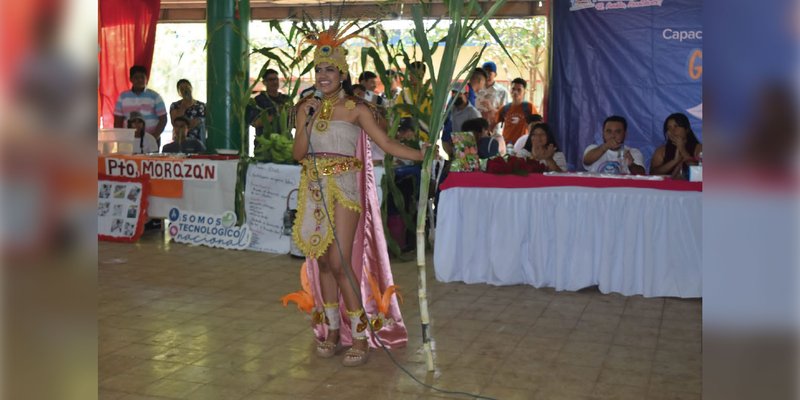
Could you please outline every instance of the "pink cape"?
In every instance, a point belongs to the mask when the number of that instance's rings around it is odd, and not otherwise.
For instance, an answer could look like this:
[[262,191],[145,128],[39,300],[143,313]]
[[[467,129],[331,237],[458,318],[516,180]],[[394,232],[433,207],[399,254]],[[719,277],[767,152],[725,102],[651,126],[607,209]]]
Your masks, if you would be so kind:
[[[363,273],[365,265],[367,271],[373,275],[380,287],[381,291],[394,284],[383,229],[374,173],[371,159],[370,144],[366,134],[362,131],[356,149],[356,157],[363,161],[363,167],[358,179],[362,210],[352,246],[351,266],[356,282],[360,285],[361,297],[366,312],[370,318],[377,316],[378,312],[375,301],[370,297],[372,291],[367,278]],[[404,347],[408,340],[407,331],[403,322],[396,296],[392,297],[387,317],[395,321],[390,325],[384,325],[376,334],[388,348]],[[306,258],[309,282],[315,298],[315,303],[318,307],[323,304],[319,281],[318,267],[316,259]],[[345,347],[352,345],[350,320],[346,313],[345,303],[340,293],[339,298],[341,321],[340,338]],[[316,337],[323,341],[327,333],[327,325],[321,324],[314,327]],[[370,347],[381,347],[369,328],[367,331]],[[349,243],[341,243],[342,247]]]

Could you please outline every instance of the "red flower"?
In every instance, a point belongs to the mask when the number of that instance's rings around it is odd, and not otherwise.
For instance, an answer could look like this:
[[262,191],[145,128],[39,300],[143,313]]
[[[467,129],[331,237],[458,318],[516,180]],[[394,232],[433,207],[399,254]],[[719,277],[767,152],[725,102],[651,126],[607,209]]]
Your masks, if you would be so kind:
[[548,171],[548,168],[539,161],[534,159],[529,159],[527,160],[528,172],[533,173],[543,173]]

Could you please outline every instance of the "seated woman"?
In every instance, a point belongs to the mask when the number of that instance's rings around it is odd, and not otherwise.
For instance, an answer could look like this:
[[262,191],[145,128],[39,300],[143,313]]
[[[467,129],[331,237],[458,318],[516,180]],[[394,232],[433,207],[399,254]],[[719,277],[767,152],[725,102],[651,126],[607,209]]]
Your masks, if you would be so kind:
[[127,123],[128,128],[135,129],[135,139],[133,154],[159,153],[159,148],[156,139],[145,131],[145,122],[141,113],[137,111],[132,111],[129,116]]
[[562,172],[567,171],[566,159],[563,153],[559,151],[554,135],[548,124],[539,122],[532,122],[530,129],[530,133],[523,147],[517,154],[519,157],[530,158],[537,160],[548,168],[548,171],[555,172]]
[[493,157],[499,155],[505,155],[506,151],[505,141],[501,135],[492,136],[491,132],[489,129],[489,124],[487,120],[483,118],[475,118],[465,121],[462,125],[462,131],[467,132],[471,132],[475,135],[475,139],[479,158],[483,159]]
[[665,140],[665,144],[656,149],[651,160],[650,175],[672,175],[673,178],[684,178],[688,175],[683,171],[691,165],[697,165],[699,161],[699,156],[702,152],[702,145],[698,140],[691,127],[688,117],[682,113],[674,113],[667,117],[663,125],[663,129]]

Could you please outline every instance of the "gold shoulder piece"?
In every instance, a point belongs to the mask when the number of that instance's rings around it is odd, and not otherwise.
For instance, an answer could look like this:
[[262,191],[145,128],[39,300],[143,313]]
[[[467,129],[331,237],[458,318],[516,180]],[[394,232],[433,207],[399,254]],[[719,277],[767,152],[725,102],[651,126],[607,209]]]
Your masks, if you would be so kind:
[[345,107],[347,110],[351,110],[355,109],[356,105],[355,101],[351,100],[353,99],[348,99],[345,103]]

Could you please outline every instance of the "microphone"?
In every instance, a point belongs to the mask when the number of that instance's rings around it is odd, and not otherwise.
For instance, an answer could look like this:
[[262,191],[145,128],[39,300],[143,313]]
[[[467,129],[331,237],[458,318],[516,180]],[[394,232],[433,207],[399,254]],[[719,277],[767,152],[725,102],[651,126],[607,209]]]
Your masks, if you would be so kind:
[[[316,99],[321,101],[323,96],[323,93],[319,90],[315,90],[314,93],[313,97]],[[308,117],[312,117],[314,115],[315,111],[313,107],[311,107],[309,108]]]

